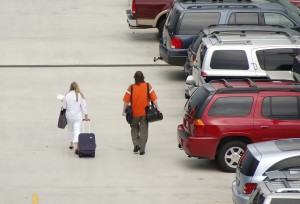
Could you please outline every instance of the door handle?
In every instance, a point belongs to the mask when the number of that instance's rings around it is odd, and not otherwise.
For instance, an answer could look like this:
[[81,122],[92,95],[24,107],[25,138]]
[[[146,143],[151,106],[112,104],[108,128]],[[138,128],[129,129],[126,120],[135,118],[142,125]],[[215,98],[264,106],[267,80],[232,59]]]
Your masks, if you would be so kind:
[[269,128],[269,126],[260,126],[261,129],[265,129]]

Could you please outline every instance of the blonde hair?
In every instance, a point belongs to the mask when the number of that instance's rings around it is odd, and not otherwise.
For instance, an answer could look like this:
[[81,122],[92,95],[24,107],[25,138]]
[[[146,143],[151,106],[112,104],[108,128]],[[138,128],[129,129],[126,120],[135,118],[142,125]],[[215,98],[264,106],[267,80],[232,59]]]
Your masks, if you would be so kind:
[[76,82],[72,82],[70,86],[70,91],[73,91],[74,90],[76,94],[76,101],[78,101],[78,93],[80,93],[81,97],[84,98],[85,98],[81,91],[80,90],[79,86]]

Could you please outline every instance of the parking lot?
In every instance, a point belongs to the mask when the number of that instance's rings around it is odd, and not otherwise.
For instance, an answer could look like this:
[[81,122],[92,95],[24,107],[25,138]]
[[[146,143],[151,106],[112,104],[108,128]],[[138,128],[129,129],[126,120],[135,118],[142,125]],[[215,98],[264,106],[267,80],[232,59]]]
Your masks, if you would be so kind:
[[[85,203],[94,204],[98,203],[169,204],[225,204],[232,203],[231,194],[231,185],[235,174],[222,172],[214,161],[191,159],[177,148],[176,128],[182,121],[184,98],[184,88],[185,75],[181,67],[169,66],[161,61],[153,62],[153,57],[158,57],[158,38],[156,29],[144,30],[131,30],[127,27],[125,10],[127,6],[127,0],[104,1],[100,0],[87,0],[43,1],[0,0],[0,42],[1,46],[0,57],[0,81],[1,93],[0,118],[2,126],[0,157],[0,178],[1,184],[0,203],[20,204],[32,203],[32,194],[37,193],[40,204],[77,204]],[[158,100],[165,119],[150,125],[146,154],[142,156],[134,154],[130,134],[130,128],[122,115],[123,96],[128,85],[134,82],[133,76],[136,70],[143,71],[147,81],[152,84],[158,96]],[[86,97],[88,109],[91,120],[91,131],[95,133],[97,144],[96,157],[92,159],[86,158],[79,159],[68,147],[69,143],[66,130],[56,128],[60,104],[55,95],[67,93],[71,81],[77,81]]]

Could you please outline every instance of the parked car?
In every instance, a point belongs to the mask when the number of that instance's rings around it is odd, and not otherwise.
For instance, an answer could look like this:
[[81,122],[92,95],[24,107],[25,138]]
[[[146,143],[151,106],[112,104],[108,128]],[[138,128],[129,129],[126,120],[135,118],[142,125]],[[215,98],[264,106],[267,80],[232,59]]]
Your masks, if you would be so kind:
[[274,171],[264,173],[268,177],[260,182],[258,182],[256,187],[254,191],[251,195],[249,200],[247,204],[282,204],[280,203],[287,204],[300,204],[300,169],[291,169],[290,170],[286,170],[280,171],[278,170]]
[[[247,144],[269,140],[292,138],[296,138],[300,137],[300,83],[292,81],[262,80],[252,80],[248,78],[243,80],[214,80],[204,84],[196,89],[185,105],[184,110],[183,123],[177,126],[177,139],[179,148],[183,150],[189,157],[204,158],[212,160],[216,160],[224,171],[231,172],[235,171],[239,160],[246,147]],[[255,166],[255,163],[250,165]]]
[[173,0],[128,0],[129,5],[129,9],[126,10],[127,18],[127,22],[129,26],[129,28],[134,29],[136,29],[157,28],[159,32],[159,36],[161,36],[163,27],[164,26],[168,10],[170,6],[173,2]]
[[[267,176],[267,172],[278,170],[300,169],[300,138],[294,138],[292,139],[288,139],[269,141],[261,142],[248,145],[246,150],[239,162],[236,172],[236,178],[232,185],[232,197],[235,204],[246,204],[257,185],[257,183],[263,181]],[[289,135],[290,131],[286,131],[281,133],[282,137],[293,137],[294,134]]]
[[274,26],[242,25],[212,25],[202,29],[189,47],[187,51],[187,56],[186,61],[184,65],[184,70],[186,74],[186,76],[192,75],[192,67],[197,65],[196,64],[196,55],[200,45],[202,42],[202,38],[214,34],[218,34],[225,33],[223,34],[234,32],[237,34],[239,33],[240,34],[250,32],[259,32],[263,33],[272,32],[282,32],[289,33],[289,35],[299,36],[300,34],[299,32],[286,28],[284,28],[280,26]]
[[186,84],[186,91],[185,95],[187,99],[195,87],[201,86],[202,84],[214,79],[227,78],[246,78],[244,77],[257,78],[284,79],[295,80],[294,72],[299,72],[300,48],[300,42],[299,33],[287,30],[275,31],[269,31],[261,29],[263,30],[236,31],[215,33],[206,37],[202,38],[202,42],[197,51],[195,65],[192,69],[192,75],[187,77]]
[[259,3],[247,2],[225,3],[216,3],[194,2],[188,1],[190,2],[176,2],[170,11],[163,30],[163,35],[159,45],[159,57],[167,63],[172,65],[183,66],[187,56],[187,50],[189,46],[195,38],[201,29],[207,26],[215,24],[243,24],[266,25],[277,25],[298,30],[300,30],[300,16],[292,12],[286,8],[276,3]]

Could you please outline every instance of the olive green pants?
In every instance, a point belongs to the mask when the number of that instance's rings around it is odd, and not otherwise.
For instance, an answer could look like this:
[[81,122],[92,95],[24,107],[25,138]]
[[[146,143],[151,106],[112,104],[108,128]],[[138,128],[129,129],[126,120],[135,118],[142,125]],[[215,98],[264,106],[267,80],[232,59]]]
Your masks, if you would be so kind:
[[133,145],[136,146],[136,145],[140,147],[140,151],[145,151],[145,147],[147,142],[148,136],[148,123],[146,120],[146,116],[137,116],[139,117],[134,117],[132,123],[130,124],[131,130],[131,134]]

